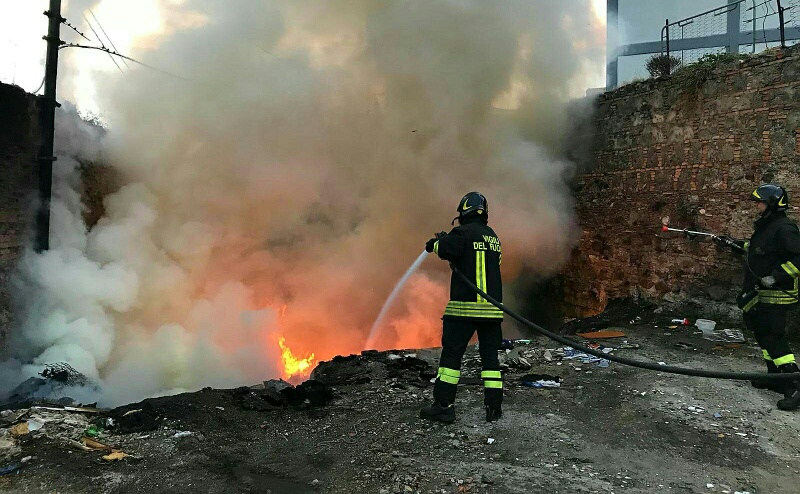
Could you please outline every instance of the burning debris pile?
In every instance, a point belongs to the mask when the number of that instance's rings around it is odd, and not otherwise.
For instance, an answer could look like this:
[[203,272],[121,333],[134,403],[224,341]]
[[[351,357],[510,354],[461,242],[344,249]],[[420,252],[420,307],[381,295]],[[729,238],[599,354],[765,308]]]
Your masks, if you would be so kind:
[[[124,82],[99,77],[92,91],[109,129],[102,133],[61,112],[57,119],[57,173],[54,178],[51,249],[43,254],[29,253],[22,262],[20,331],[11,337],[11,355],[26,366],[64,361],[98,385],[97,402],[111,406],[163,394],[242,385],[271,377],[295,383],[307,377],[318,361],[362,350],[384,299],[430,234],[450,222],[453,199],[478,186],[492,201],[493,225],[504,235],[504,278],[510,282],[521,273],[551,274],[568,255],[575,233],[569,189],[563,181],[573,167],[561,154],[560,137],[571,124],[566,110],[572,97],[584,95],[585,79],[602,73],[604,28],[587,0],[579,6],[511,0],[499,8],[482,1],[397,3],[368,0],[339,8],[324,2],[245,2],[230,6],[214,2],[163,2],[165,31],[129,54],[189,79],[167,79],[163,73],[133,67]],[[438,343],[441,312],[447,300],[447,267],[424,265],[410,280],[387,316],[374,345],[380,349],[434,346]],[[90,228],[84,223],[79,160],[107,163],[119,173],[121,186],[104,199],[103,216]],[[72,88],[69,80],[77,55],[64,53],[63,89]]]
[[[152,399],[110,410],[99,409],[92,406],[74,406],[71,398],[52,399],[68,387],[75,389],[93,386],[89,380],[66,364],[60,363],[47,366],[41,373],[42,378],[32,378],[19,386],[0,416],[0,460],[5,461],[19,457],[22,451],[40,450],[44,444],[68,451],[96,452],[100,461],[135,461],[141,457],[108,444],[127,444],[126,437],[156,432],[177,439],[202,434],[179,430],[177,424],[195,412],[180,404],[183,395],[162,399]],[[367,383],[394,388],[425,388],[435,375],[430,363],[407,352],[386,352],[368,351],[361,354],[335,358],[320,364],[309,379],[296,386],[282,380],[267,380],[263,384],[220,391],[207,388],[193,395],[198,396],[223,393],[226,406],[214,406],[223,413],[228,406],[247,412],[301,412],[326,407],[336,398],[338,386],[350,389]],[[8,474],[24,469],[33,456],[28,456],[10,464]]]

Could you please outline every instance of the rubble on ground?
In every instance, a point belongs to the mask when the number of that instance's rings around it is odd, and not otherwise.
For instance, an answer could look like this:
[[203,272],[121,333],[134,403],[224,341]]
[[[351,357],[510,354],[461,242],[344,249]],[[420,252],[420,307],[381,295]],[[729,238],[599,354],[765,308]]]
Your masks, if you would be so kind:
[[[794,439],[800,432],[795,416],[775,410],[775,394],[751,388],[748,383],[693,378],[638,370],[617,364],[601,367],[602,359],[538,338],[508,340],[499,355],[504,369],[505,413],[501,421],[487,425],[483,420],[479,349],[472,344],[465,355],[455,423],[448,426],[419,420],[418,409],[429,402],[438,349],[364,353],[321,362],[309,380],[296,386],[280,379],[228,390],[206,388],[196,392],[150,399],[112,409],[34,403],[0,413],[0,490],[39,492],[150,492],[174,490],[176,486],[208,492],[377,492],[392,493],[621,492],[641,494],[653,492],[790,492],[800,469],[800,462],[794,456]],[[573,338],[598,351],[650,360],[747,371],[758,369],[760,354],[751,339],[721,351],[692,326],[675,326],[669,314],[638,317],[626,312],[623,318],[611,318],[608,328],[619,328],[626,336],[604,339]]]
[[66,363],[60,362],[45,365],[43,370],[39,373],[39,377],[32,377],[19,384],[15,389],[11,390],[0,405],[0,410],[9,408],[18,407],[37,402],[44,402],[62,405],[72,405],[77,403],[69,393],[82,388],[86,393],[99,392],[99,388],[84,375]]

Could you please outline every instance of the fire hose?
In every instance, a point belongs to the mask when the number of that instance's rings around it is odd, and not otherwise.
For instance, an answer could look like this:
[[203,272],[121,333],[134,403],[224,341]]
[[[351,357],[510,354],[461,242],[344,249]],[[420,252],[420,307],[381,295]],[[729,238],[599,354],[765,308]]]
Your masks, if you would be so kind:
[[[723,237],[712,233],[705,232],[693,231],[686,229],[680,229],[670,228],[665,225],[661,227],[663,232],[669,231],[683,233],[688,238],[692,239],[698,236],[704,236],[709,237],[713,240],[718,240],[723,239]],[[742,247],[735,244],[729,239],[724,240],[725,244],[731,246],[736,246],[740,251],[745,252],[745,265],[750,274],[757,279],[761,279],[761,276],[757,275],[752,269],[749,262],[749,257]],[[788,296],[800,302],[800,298],[782,289],[775,287],[774,290],[779,291]],[[757,287],[745,295],[746,298],[752,299],[757,293]]]
[[799,376],[790,374],[770,374],[754,372],[746,373],[729,372],[687,368],[637,360],[604,353],[601,351],[589,348],[548,330],[532,322],[508,308],[481,289],[451,263],[451,268],[464,282],[468,286],[487,301],[507,315],[529,328],[557,342],[590,355],[621,364],[637,368],[667,373],[698,377],[735,380],[755,380],[782,381],[797,380]]

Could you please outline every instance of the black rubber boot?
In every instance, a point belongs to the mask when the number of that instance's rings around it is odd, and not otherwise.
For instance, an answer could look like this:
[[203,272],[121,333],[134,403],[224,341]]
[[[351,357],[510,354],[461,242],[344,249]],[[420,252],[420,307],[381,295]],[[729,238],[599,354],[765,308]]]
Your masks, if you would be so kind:
[[[751,385],[757,389],[767,389],[777,393],[784,394],[786,390],[786,383],[777,381],[761,380],[751,380]],[[766,363],[768,373],[773,374],[780,373],[780,371],[773,361],[765,361]]]
[[486,422],[494,422],[498,420],[502,417],[502,409],[500,405],[496,405],[492,406],[486,406]]
[[455,420],[455,409],[453,404],[442,404],[435,402],[431,405],[420,410],[420,418],[435,421],[446,423],[453,423]]
[[796,364],[797,363],[791,363],[780,366],[780,371],[783,373],[798,373],[798,380],[787,382],[784,394],[784,398],[777,402],[777,406],[780,410],[791,411],[800,408],[800,370]]

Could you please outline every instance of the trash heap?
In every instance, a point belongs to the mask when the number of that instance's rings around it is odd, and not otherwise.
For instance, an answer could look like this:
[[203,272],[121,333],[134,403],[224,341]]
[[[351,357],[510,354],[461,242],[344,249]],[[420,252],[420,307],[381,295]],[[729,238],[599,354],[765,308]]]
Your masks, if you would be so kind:
[[79,393],[83,395],[96,394],[100,392],[100,388],[83,374],[79,372],[65,362],[46,364],[44,369],[39,373],[39,377],[32,377],[22,382],[7,395],[0,405],[0,410],[4,409],[19,408],[36,403],[53,403],[63,405],[73,405],[78,402],[69,394]]
[[37,459],[34,455],[19,458],[23,445],[50,443],[72,451],[99,452],[99,461],[116,461],[131,456],[103,442],[98,437],[108,428],[114,426],[114,420],[102,415],[102,410],[92,407],[83,407],[48,405],[36,405],[27,408],[12,410],[3,410],[0,414],[0,476],[18,473],[27,464]]

